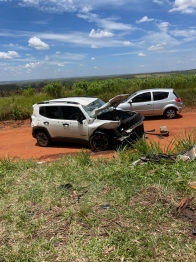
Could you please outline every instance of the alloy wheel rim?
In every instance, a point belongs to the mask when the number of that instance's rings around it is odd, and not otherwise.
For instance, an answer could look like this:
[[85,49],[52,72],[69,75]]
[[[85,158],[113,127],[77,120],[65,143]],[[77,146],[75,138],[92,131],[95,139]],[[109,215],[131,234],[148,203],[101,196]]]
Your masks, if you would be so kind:
[[107,148],[108,146],[108,139],[104,136],[100,135],[98,136],[94,139],[94,143],[93,143],[95,148],[98,150],[103,150]]

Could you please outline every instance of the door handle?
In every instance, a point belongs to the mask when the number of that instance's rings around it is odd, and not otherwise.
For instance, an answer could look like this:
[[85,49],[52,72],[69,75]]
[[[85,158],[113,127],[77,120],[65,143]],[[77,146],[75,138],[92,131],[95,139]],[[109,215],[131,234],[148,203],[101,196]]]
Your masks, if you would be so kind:
[[50,124],[48,123],[50,122],[46,121],[44,122],[43,123],[43,124],[48,126]]
[[69,124],[68,123],[64,123],[61,125],[65,126],[69,126]]

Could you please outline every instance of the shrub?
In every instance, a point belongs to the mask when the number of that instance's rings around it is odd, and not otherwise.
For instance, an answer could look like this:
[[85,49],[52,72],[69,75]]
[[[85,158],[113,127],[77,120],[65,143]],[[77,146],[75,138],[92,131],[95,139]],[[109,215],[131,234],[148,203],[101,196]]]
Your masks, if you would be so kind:
[[50,83],[45,86],[44,88],[44,92],[48,95],[53,98],[57,98],[62,97],[64,96],[65,90],[64,86],[61,83],[57,82],[53,82],[55,83]]
[[75,94],[78,95],[87,95],[88,91],[88,83],[85,81],[78,81],[80,82],[76,82],[73,87],[74,91]]
[[34,96],[34,89],[30,87],[29,87],[26,89],[22,90],[22,95],[26,97],[30,97]]
[[16,103],[12,103],[8,105],[5,105],[1,106],[0,111],[0,121],[11,120],[19,120],[28,119],[30,117],[31,113],[28,109],[21,106]]

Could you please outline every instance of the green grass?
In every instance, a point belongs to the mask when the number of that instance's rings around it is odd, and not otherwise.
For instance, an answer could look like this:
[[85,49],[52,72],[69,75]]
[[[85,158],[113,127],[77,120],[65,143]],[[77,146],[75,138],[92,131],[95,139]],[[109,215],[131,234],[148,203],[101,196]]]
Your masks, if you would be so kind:
[[4,97],[0,98],[0,121],[11,120],[21,120],[30,118],[30,117],[32,113],[32,105],[36,103],[47,99],[47,96],[44,94],[36,94],[30,97],[26,97],[21,95],[15,95],[7,97]]
[[[147,153],[145,141],[141,141],[134,150],[127,148],[117,153],[117,158],[107,159],[101,158],[91,159],[88,152],[84,151],[74,157],[67,155],[55,162],[39,164],[30,160],[20,160],[0,159],[0,261],[81,261],[162,261],[194,261],[196,257],[195,238],[192,234],[192,230],[195,225],[190,220],[176,216],[176,206],[185,195],[194,196],[196,192],[189,186],[189,182],[194,182],[196,173],[196,161],[177,161],[172,163],[166,162],[157,163],[149,162],[144,165],[135,166],[131,163]],[[159,147],[152,144],[148,150],[160,152]],[[194,199],[192,205],[196,205]]]

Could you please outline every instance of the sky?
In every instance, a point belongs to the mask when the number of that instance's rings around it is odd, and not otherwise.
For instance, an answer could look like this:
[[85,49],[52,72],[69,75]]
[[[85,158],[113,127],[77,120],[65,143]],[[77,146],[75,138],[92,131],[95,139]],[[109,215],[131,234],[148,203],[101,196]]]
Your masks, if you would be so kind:
[[7,81],[80,77],[161,72],[196,69],[196,0],[0,0],[0,81]]

